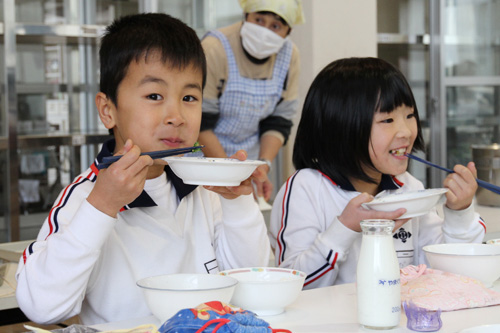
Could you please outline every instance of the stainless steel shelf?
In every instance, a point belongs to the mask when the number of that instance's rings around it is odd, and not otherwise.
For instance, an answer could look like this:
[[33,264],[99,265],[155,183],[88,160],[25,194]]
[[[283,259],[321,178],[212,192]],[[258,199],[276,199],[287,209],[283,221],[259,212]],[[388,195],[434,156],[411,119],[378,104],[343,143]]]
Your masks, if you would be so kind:
[[[14,32],[18,43],[70,43],[79,44],[92,43],[97,44],[105,29],[105,26],[95,25],[59,25],[27,24],[17,23],[14,28]],[[0,22],[0,36],[3,36],[5,31],[4,24]]]
[[22,149],[46,147],[49,146],[80,146],[88,144],[99,144],[104,142],[112,136],[106,133],[92,133],[88,134],[78,133],[55,133],[53,134],[23,135],[18,136],[18,148]]
[[[16,88],[16,92],[19,94],[48,94],[56,92],[66,92],[70,91],[76,93],[83,91],[88,91],[89,87],[85,85],[77,84],[72,85],[66,84],[61,84],[39,83],[29,84],[21,83],[17,83]],[[67,89],[70,85],[71,89]]]
[[396,44],[419,45],[430,45],[430,34],[416,35],[411,35],[392,33],[377,33],[377,40],[378,44]]
[[447,128],[451,128],[462,127],[462,128],[469,127],[473,128],[479,131],[479,127],[485,127],[500,126],[500,117],[498,116],[488,115],[490,116],[477,116],[473,117],[469,116],[449,116],[447,122]]
[[463,86],[467,87],[474,86],[500,86],[500,76],[447,76],[443,78],[443,79],[446,86]]
[[105,26],[93,25],[65,25],[61,24],[55,25],[37,25],[18,23],[15,28],[16,35],[21,36],[48,36],[71,37],[98,38],[102,35],[105,29]]
[[[430,34],[413,34],[413,35],[394,33],[377,33],[377,40],[378,44],[394,44],[417,45],[429,45],[431,38]],[[443,45],[448,46],[467,46],[467,45],[476,47],[481,46],[489,47],[494,46],[500,46],[500,37],[494,39],[488,38],[467,37],[452,35],[443,36]]]
[[499,46],[500,44],[500,37],[497,37],[492,40],[490,36],[469,36],[471,37],[452,35],[444,35],[443,38],[443,42],[445,46],[467,46],[480,47],[480,46],[484,47]]

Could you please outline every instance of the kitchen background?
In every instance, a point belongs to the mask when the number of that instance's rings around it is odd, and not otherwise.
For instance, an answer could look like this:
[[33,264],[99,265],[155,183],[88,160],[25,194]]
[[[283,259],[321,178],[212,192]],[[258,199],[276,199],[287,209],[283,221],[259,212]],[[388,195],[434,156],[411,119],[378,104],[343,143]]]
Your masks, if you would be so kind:
[[[100,143],[107,139],[107,131],[100,125],[94,103],[99,79],[97,54],[100,36],[105,26],[118,16],[140,12],[165,12],[180,18],[196,30],[201,38],[207,30],[227,25],[243,18],[237,0],[138,0],[134,1],[102,0],[2,0],[0,4],[0,155],[0,243],[34,238],[60,190],[91,163]],[[293,28],[291,36],[301,51],[301,70],[300,97],[304,97],[313,78],[326,64],[341,57],[362,56],[379,56],[398,66],[408,78],[415,94],[427,144],[427,153],[420,156],[447,167],[473,160],[471,145],[488,145],[500,142],[500,0],[302,0],[307,23]],[[500,196],[478,191],[478,209],[487,223],[489,232],[500,232]],[[294,170],[290,163],[293,136],[274,163],[273,175],[276,189]],[[500,165],[496,150],[489,147],[481,151],[480,176],[494,182]],[[445,173],[413,164],[410,171],[430,187],[440,187]]]

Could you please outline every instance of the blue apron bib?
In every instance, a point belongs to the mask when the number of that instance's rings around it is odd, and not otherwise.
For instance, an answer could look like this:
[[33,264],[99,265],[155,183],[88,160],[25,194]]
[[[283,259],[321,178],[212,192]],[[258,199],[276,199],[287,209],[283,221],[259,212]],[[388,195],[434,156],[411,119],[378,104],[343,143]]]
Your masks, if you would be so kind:
[[289,68],[292,51],[292,44],[288,39],[278,53],[275,62],[271,80],[250,79],[241,76],[232,50],[228,40],[220,31],[215,30],[208,33],[219,39],[224,47],[228,62],[228,79],[224,92],[220,98],[220,116],[214,132],[225,150],[226,154],[230,156],[240,149],[247,150],[249,159],[257,159],[259,154],[259,122],[272,114],[282,94],[283,86]]

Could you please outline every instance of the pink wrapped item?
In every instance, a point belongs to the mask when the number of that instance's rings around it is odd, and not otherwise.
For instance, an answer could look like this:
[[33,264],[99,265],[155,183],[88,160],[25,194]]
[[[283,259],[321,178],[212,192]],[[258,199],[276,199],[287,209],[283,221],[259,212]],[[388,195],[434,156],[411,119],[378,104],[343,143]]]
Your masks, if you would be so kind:
[[401,274],[401,301],[411,301],[417,306],[428,310],[435,311],[439,309],[443,311],[449,311],[470,308],[482,307],[500,304],[500,293],[486,287],[478,280],[468,277],[429,268],[424,264],[417,266],[410,265],[400,270]]

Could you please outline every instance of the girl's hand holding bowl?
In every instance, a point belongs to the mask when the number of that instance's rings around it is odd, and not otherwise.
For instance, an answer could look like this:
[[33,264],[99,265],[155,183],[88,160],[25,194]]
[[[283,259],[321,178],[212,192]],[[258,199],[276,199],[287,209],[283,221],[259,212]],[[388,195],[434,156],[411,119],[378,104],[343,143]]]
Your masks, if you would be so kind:
[[360,222],[363,220],[372,219],[384,219],[395,220],[395,230],[408,221],[408,219],[400,220],[396,220],[407,212],[405,208],[400,208],[396,210],[388,212],[382,211],[370,210],[363,207],[362,204],[373,200],[373,196],[367,193],[362,193],[350,201],[342,213],[338,218],[340,222],[350,229],[357,232],[361,232]]

